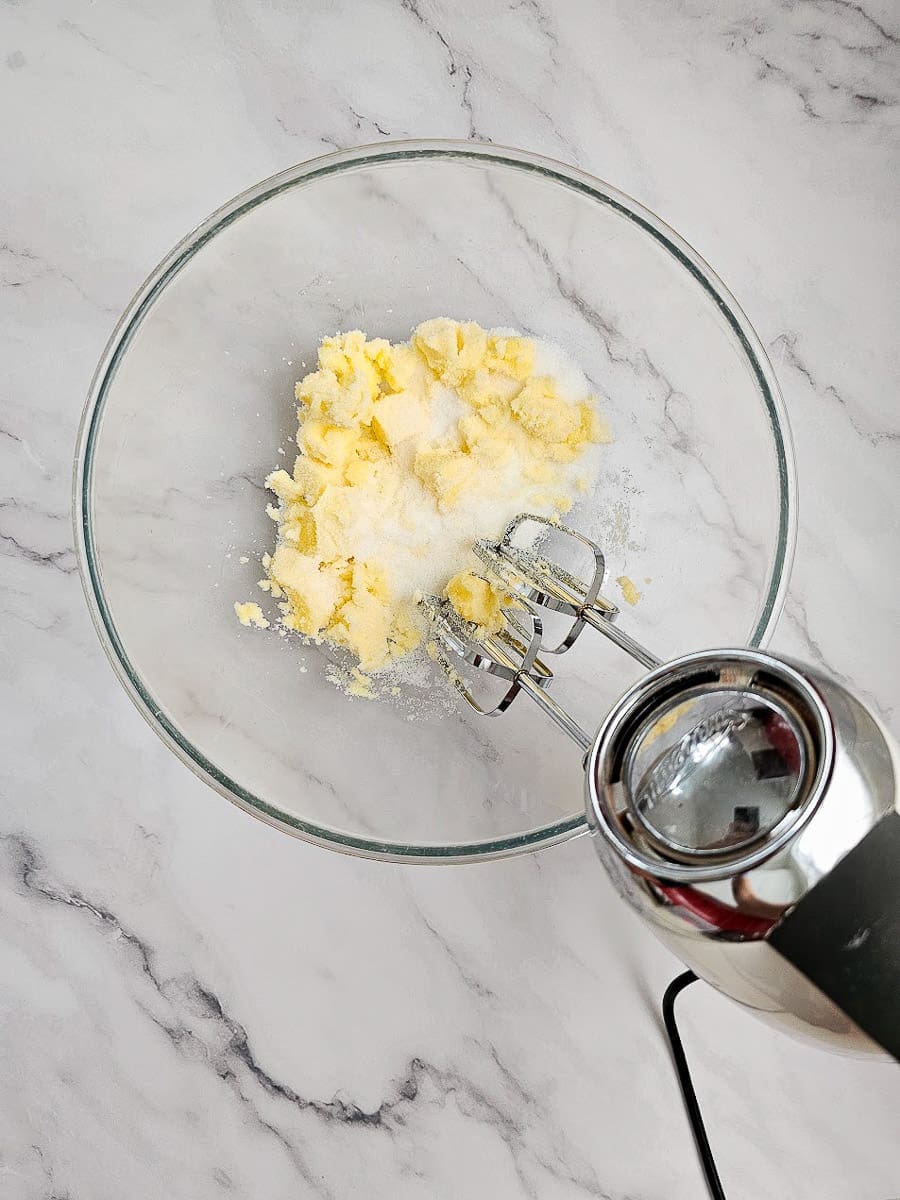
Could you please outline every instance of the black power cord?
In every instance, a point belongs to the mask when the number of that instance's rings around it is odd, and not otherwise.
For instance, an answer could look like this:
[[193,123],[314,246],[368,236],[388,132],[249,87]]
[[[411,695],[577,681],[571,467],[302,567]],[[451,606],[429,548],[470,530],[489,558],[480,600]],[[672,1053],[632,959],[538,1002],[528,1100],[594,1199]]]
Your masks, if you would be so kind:
[[704,1175],[712,1200],[727,1200],[718,1172],[707,1134],[675,1016],[675,1000],[686,987],[697,981],[697,976],[689,969],[675,978],[667,987],[662,1002],[662,1015],[679,1083]]

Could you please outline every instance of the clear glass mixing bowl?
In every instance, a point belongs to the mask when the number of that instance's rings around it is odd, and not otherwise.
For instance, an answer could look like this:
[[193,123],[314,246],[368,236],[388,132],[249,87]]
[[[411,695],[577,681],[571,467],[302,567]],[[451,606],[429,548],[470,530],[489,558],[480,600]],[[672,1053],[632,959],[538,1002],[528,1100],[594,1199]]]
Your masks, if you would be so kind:
[[[152,274],[123,316],[99,365],[83,417],[75,474],[76,531],[84,583],[97,630],[122,683],[147,720],[180,758],[224,796],[280,828],[337,849],[385,858],[460,860],[533,849],[584,831],[580,755],[523,697],[497,721],[480,720],[453,699],[409,705],[350,699],[328,682],[325,652],[236,624],[233,601],[265,598],[256,589],[260,555],[273,544],[262,479],[289,454],[296,423],[292,390],[324,334],[352,328],[402,341],[419,321],[443,314],[555,340],[577,359],[596,388],[614,433],[596,488],[570,519],[607,549],[611,579],[628,574],[644,596],[622,615],[631,633],[662,657],[716,644],[764,643],[779,612],[792,556],[795,524],[793,462],[782,402],[770,364],[744,314],[704,261],[657,217],[611,187],[577,170],[520,151],[455,142],[403,142],[333,154],[280,173],[228,203],[185,239]],[[557,696],[591,729],[641,668],[590,630],[558,666]]]

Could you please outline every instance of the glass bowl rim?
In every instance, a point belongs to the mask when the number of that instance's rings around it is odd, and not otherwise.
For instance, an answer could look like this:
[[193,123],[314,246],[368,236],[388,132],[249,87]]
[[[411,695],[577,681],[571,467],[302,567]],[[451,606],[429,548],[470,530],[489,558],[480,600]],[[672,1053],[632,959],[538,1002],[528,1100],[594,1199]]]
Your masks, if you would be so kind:
[[111,384],[135,333],[167,285],[206,243],[250,210],[292,187],[342,173],[358,166],[436,159],[502,166],[533,173],[597,201],[639,226],[667,250],[713,299],[743,349],[764,401],[778,462],[779,520],[776,547],[764,594],[747,641],[753,647],[765,647],[784,604],[796,542],[796,470],[791,435],[784,402],[772,365],[757,335],[737,301],[704,259],[657,215],[622,192],[586,172],[553,159],[510,147],[454,139],[408,139],[363,145],[313,158],[274,174],[228,201],[186,235],[146,278],[118,320],[96,368],[85,403],[77,437],[73,479],[73,521],[80,576],[93,623],[113,669],[135,706],[161,739],[193,773],[239,807],[276,828],[318,845],[362,857],[395,862],[472,862],[513,855],[562,842],[588,831],[584,811],[522,833],[448,845],[404,843],[353,835],[289,814],[260,799],[220,770],[178,728],[155,701],[126,652],[104,594],[94,538],[93,505],[94,454]]

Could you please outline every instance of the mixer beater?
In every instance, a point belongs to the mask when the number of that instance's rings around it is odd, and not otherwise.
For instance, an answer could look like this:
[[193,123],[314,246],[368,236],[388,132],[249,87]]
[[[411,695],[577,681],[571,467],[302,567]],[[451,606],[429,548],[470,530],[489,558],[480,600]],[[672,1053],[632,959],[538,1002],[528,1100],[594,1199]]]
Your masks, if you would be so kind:
[[[434,639],[432,652],[459,693],[478,714],[491,717],[505,711],[520,692],[526,692],[584,751],[589,749],[593,740],[545,691],[553,678],[553,670],[537,655],[563,655],[573,646],[586,625],[603,634],[648,669],[659,666],[661,661],[613,623],[619,614],[618,607],[600,593],[606,574],[605,558],[599,546],[585,536],[547,517],[522,513],[513,519],[498,542],[480,539],[473,546],[488,575],[502,583],[515,603],[504,610],[507,627],[496,633],[487,632],[464,620],[448,601],[432,596],[421,597],[420,606],[429,618]],[[563,535],[588,553],[592,575],[588,583],[536,550],[516,543],[516,535],[534,525],[529,541],[549,532]],[[473,666],[509,682],[503,697],[486,708],[452,665],[451,656],[459,657]],[[541,608],[572,617],[567,632],[554,646],[545,644]]]

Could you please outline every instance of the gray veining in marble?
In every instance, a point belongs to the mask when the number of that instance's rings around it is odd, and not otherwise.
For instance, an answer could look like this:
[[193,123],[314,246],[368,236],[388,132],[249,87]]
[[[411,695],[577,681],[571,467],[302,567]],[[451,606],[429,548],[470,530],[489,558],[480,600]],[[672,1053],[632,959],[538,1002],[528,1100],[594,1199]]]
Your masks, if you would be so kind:
[[[83,604],[70,531],[70,472],[75,430],[93,369],[118,313],[159,257],[224,199],[277,170],[328,149],[392,137],[474,137],[547,153],[591,170],[654,209],[696,246],[738,297],[770,353],[792,417],[801,483],[801,533],[793,583],[775,645],[828,666],[896,722],[898,330],[896,186],[900,145],[900,20],[892,0],[640,0],[635,4],[408,0],[196,3],[25,2],[0,5],[0,336],[5,383],[0,413],[0,795],[0,1195],[10,1200],[261,1197],[693,1200],[702,1183],[656,1017],[658,996],[677,966],[620,907],[582,842],[500,864],[428,870],[379,865],[326,854],[252,822],[192,777],[141,722],[108,668]],[[774,1034],[706,989],[685,994],[686,1035],[730,1199],[898,1200],[900,1078],[892,1066],[841,1060]]]

